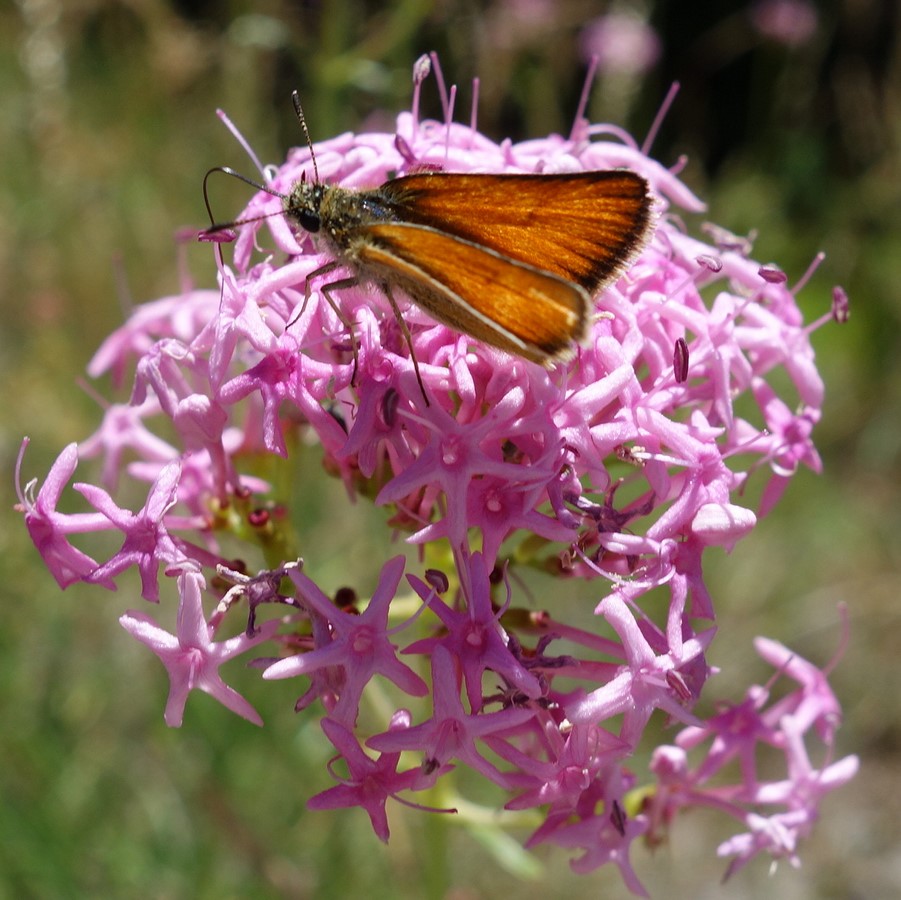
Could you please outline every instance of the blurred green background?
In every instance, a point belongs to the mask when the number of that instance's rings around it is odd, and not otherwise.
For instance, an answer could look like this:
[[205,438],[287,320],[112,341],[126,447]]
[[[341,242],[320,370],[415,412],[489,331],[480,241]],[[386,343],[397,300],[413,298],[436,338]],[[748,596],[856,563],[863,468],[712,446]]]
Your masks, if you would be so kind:
[[[722,888],[714,847],[735,829],[720,817],[695,815],[677,823],[670,844],[635,859],[653,896],[686,897],[885,898],[901,895],[899,820],[899,558],[901,525],[899,329],[901,60],[897,4],[872,0],[622,4],[581,0],[237,2],[19,0],[0,6],[0,350],[3,526],[0,530],[0,711],[0,897],[372,897],[480,897],[626,896],[614,870],[576,878],[557,851],[520,857],[491,829],[463,830],[448,817],[410,816],[393,806],[391,846],[379,845],[361,812],[308,814],[304,799],[329,784],[323,767],[329,751],[312,718],[291,714],[297,683],[262,684],[239,666],[228,673],[267,721],[260,731],[200,694],[190,699],[183,729],[168,730],[161,719],[168,681],[156,660],[121,631],[116,618],[140,600],[74,587],[62,595],[31,546],[13,506],[12,471],[20,437],[31,435],[25,478],[43,476],[61,446],[94,430],[101,410],[77,384],[94,349],[123,316],[123,306],[178,291],[181,275],[176,229],[205,224],[199,183],[208,167],[225,164],[256,174],[213,112],[224,107],[265,161],[278,161],[300,138],[289,97],[300,90],[314,141],[360,126],[390,129],[396,112],[409,107],[412,63],[423,51],[438,50],[446,79],[460,86],[457,117],[468,121],[472,77],[481,78],[480,130],[516,140],[570,129],[586,70],[585,47],[601,47],[598,17],[627,8],[649,29],[631,54],[626,31],[607,47],[589,106],[592,121],[616,121],[643,139],[671,82],[683,84],[653,148],[665,165],[688,155],[684,178],[710,205],[708,218],[740,234],[759,228],[754,257],[778,262],[795,282],[821,248],[828,258],[799,299],[809,320],[828,310],[832,284],[844,284],[853,300],[850,324],[823,328],[813,338],[828,391],[824,419],[816,433],[826,473],[800,473],[777,510],[732,555],[711,560],[710,577],[722,628],[710,658],[728,669],[708,684],[709,695],[736,698],[744,683],[768,677],[750,645],[754,634],[770,634],[822,665],[838,644],[837,602],[849,603],[852,645],[832,680],[847,713],[838,751],[862,755],[860,777],[828,800],[818,832],[802,849],[802,871],[782,866],[772,880],[760,860]],[[369,590],[383,545],[355,553],[372,519],[334,484],[304,503],[307,545],[333,566],[334,575]],[[248,189],[223,177],[213,187],[221,215],[241,209]],[[208,248],[190,246],[184,263],[198,285],[213,284]],[[425,114],[440,115],[432,80],[424,90]],[[314,450],[297,464],[319,472]]]

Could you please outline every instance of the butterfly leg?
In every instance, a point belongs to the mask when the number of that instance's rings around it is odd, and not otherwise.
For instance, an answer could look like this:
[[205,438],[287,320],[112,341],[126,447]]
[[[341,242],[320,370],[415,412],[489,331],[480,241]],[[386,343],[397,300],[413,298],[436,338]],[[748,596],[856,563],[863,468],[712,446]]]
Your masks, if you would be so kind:
[[311,295],[311,287],[312,281],[316,278],[329,273],[339,267],[341,263],[337,261],[332,261],[316,269],[305,277],[304,292],[304,299],[300,309],[295,316],[293,316],[286,326],[287,329],[294,325],[304,313]]
[[[350,339],[354,362],[351,382],[351,386],[355,385],[358,368],[358,349],[354,329],[354,323],[348,319],[332,296],[332,292],[359,285],[357,277],[348,277],[323,285],[320,290],[322,295],[329,304],[342,324],[347,328]],[[309,287],[309,278],[307,283]]]
[[382,289],[387,297],[391,306],[394,315],[400,327],[406,343],[409,349],[417,380],[423,398],[426,406],[430,405],[423,383],[410,332],[405,320],[402,315],[396,302],[389,284],[383,283]]
[[[322,295],[326,300],[342,324],[347,328],[351,341],[351,346],[354,362],[351,384],[355,383],[358,367],[358,352],[353,323],[346,317],[335,300],[331,295],[333,291],[357,285],[359,283],[357,277],[349,277],[323,285],[320,290]],[[308,274],[305,280],[304,299],[300,312],[289,322],[287,327],[291,326],[304,312],[311,295],[311,285],[313,280],[324,275],[328,274],[343,265],[339,260],[334,260],[319,267]]]

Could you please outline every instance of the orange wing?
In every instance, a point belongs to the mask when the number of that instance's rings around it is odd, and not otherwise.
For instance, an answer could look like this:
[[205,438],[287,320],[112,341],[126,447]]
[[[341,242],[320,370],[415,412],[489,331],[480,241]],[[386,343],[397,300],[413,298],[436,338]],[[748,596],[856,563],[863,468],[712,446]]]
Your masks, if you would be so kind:
[[411,299],[442,323],[500,348],[541,363],[564,356],[572,343],[584,337],[590,304],[589,294],[581,286],[525,263],[511,261],[499,253],[435,229],[416,225],[391,223],[363,227],[364,238],[354,249],[355,258],[366,276],[403,289]]
[[406,176],[384,184],[378,191],[400,221],[426,226],[445,232],[580,284],[592,295],[615,279],[639,252],[650,231],[650,200],[645,179],[628,169],[551,175],[429,173]]

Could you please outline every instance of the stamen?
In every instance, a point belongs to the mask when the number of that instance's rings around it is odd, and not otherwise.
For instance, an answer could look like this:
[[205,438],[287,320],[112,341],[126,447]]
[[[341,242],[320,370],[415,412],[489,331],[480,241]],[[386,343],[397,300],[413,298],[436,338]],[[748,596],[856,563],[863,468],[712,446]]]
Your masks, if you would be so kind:
[[680,89],[680,82],[674,81],[666,95],[657,113],[645,139],[641,147],[641,152],[646,155],[649,155],[651,147],[656,138],[663,121],[666,116]]

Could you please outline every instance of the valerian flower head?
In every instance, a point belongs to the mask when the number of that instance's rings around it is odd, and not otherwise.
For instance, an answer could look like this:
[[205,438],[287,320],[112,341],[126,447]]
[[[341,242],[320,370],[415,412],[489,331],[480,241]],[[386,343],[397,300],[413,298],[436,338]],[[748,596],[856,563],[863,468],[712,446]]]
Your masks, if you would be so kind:
[[[339,786],[313,797],[311,807],[360,806],[383,841],[389,837],[386,801],[429,788],[466,766],[508,794],[507,808],[542,810],[543,820],[530,840],[578,848],[580,872],[612,861],[635,894],[644,891],[628,859],[632,840],[655,839],[678,810],[707,803],[737,815],[747,832],[720,848],[743,862],[762,850],[794,860],[823,794],[853,775],[854,758],[817,768],[805,742],[818,740],[830,751],[840,711],[823,672],[771,641],[759,644],[761,654],[800,687],[769,710],[767,688],[749,688],[746,701],[703,721],[694,708],[707,680],[716,602],[704,583],[702,560],[709,547],[730,549],[756,526],[800,467],[820,468],[811,433],[820,416],[823,387],[795,295],[809,275],[793,288],[778,266],[753,261],[750,241],[713,226],[697,237],[681,221],[704,207],[676,176],[619,130],[577,120],[572,135],[498,144],[452,119],[448,94],[444,123],[418,119],[419,92],[433,61],[417,62],[412,113],[402,113],[392,133],[350,133],[291,152],[282,167],[261,170],[265,185],[239,217],[229,263],[218,232],[219,292],[192,289],[138,309],[97,353],[89,371],[134,378],[130,403],[110,406],[97,434],[64,450],[39,491],[20,489],[21,509],[36,546],[62,588],[79,580],[115,589],[123,571],[137,569],[145,601],[180,603],[175,635],[141,612],[125,612],[121,625],[160,656],[172,679],[165,721],[180,725],[189,692],[198,687],[250,721],[260,721],[249,703],[219,678],[219,664],[267,643],[276,649],[256,663],[267,679],[299,678],[298,708],[322,708],[323,730],[349,773]],[[546,369],[455,332],[400,297],[402,324],[384,293],[355,279],[282,215],[283,198],[298,181],[314,179],[313,151],[320,180],[363,189],[415,171],[565,173],[627,167],[646,178],[654,198],[654,233],[630,268],[595,300],[588,334],[570,360]],[[374,590],[329,594],[319,582],[320,560],[298,558],[286,508],[248,468],[253,456],[289,457],[297,436],[320,445],[326,471],[387,511],[386,525],[422,549],[421,578],[398,556],[386,562]],[[626,769],[654,716],[684,725],[673,747],[659,747],[646,774]],[[104,486],[74,485],[93,510],[66,514],[56,508],[81,456],[100,458]],[[782,782],[758,783],[754,761],[759,746],[780,747],[788,762]],[[120,549],[99,563],[73,545],[79,533],[114,531]],[[252,575],[222,556],[223,536],[257,546],[262,560]],[[706,782],[733,758],[743,763],[725,802]],[[242,609],[248,623],[234,639],[213,640],[220,623]],[[524,602],[518,572],[527,566],[545,572]],[[596,628],[572,618],[569,603],[596,613]],[[396,707],[385,721],[384,681],[396,690]],[[835,319],[847,319],[847,296],[838,289]],[[144,502],[112,499],[139,490]],[[379,701],[368,699],[379,676]]]

